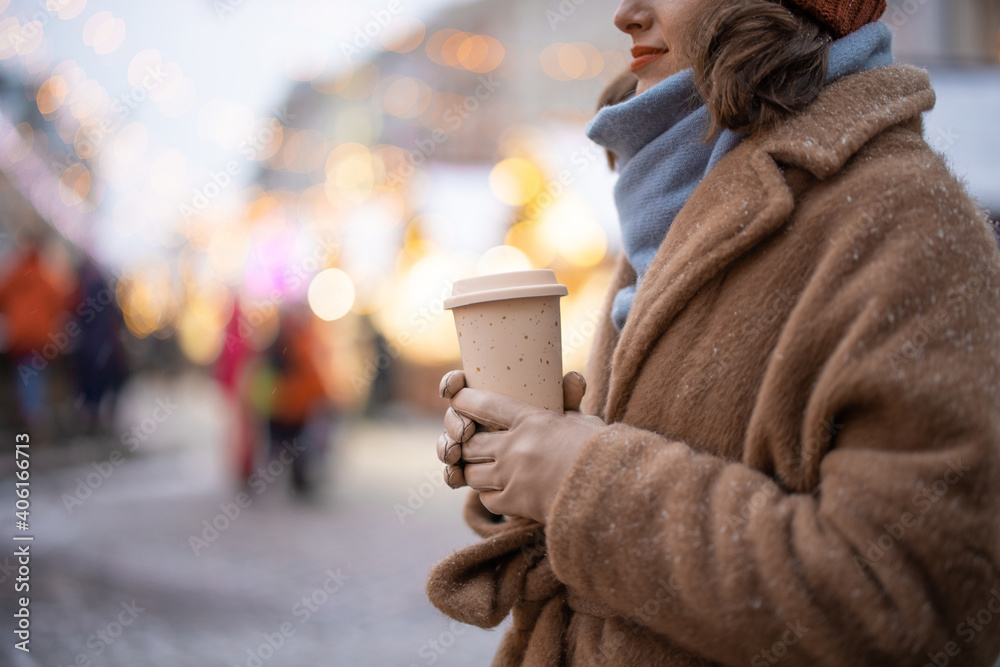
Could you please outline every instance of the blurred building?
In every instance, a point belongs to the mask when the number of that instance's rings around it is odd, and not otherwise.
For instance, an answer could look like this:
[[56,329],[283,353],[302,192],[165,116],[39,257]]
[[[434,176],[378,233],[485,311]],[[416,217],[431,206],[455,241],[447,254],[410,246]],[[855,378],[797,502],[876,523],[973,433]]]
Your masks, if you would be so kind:
[[[364,39],[343,45],[353,60],[351,68],[296,86],[284,108],[294,122],[263,166],[259,182],[262,192],[317,192],[304,198],[319,208],[309,214],[331,220],[341,243],[340,264],[354,279],[362,312],[367,312],[384,349],[382,363],[398,383],[395,397],[422,397],[444,369],[457,364],[457,346],[450,315],[440,309],[452,279],[480,271],[551,267],[571,290],[564,303],[565,346],[570,367],[582,367],[613,256],[618,248],[617,223],[611,197],[613,179],[602,153],[583,136],[601,89],[627,66],[627,39],[610,25],[615,3],[604,0],[583,10],[572,3],[544,5],[521,0],[500,5],[477,3],[449,10],[425,22],[399,17],[366,45]],[[593,21],[595,11],[608,20]]]
[[1000,108],[1000,3],[995,0],[889,0],[884,20],[894,30],[895,52],[898,59],[925,67],[930,71],[938,98],[936,108],[924,119],[930,144],[948,157],[954,170],[967,184],[971,192],[991,214],[995,220],[1000,220],[1000,166],[995,157],[1000,151],[1000,132],[996,125],[996,110]]
[[895,49],[897,57],[917,64],[938,65],[945,63],[996,65],[1000,56],[1000,4],[993,0],[889,0],[886,14],[883,20],[892,27],[896,36]]

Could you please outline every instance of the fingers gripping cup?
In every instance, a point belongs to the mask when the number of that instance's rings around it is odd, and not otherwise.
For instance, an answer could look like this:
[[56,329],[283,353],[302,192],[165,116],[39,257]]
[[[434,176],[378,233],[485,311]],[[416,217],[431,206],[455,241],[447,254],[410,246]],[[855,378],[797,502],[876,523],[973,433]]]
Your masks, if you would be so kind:
[[453,310],[467,386],[495,391],[559,413],[563,412],[561,328],[559,298],[568,294],[567,288],[557,282],[554,272],[550,270],[533,270],[489,275],[455,281],[451,297],[444,302],[445,309]]

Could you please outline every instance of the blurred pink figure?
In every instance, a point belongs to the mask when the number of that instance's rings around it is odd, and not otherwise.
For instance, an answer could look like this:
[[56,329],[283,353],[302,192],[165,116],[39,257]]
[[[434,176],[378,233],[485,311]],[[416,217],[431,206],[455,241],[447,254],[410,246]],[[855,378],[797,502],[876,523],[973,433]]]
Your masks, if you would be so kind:
[[255,457],[258,428],[254,412],[245,399],[245,386],[248,369],[256,354],[249,344],[246,332],[241,331],[242,313],[238,300],[231,318],[225,329],[224,345],[214,368],[215,376],[229,399],[236,413],[236,426],[231,437],[231,450],[236,471],[242,481],[247,481],[252,473]]

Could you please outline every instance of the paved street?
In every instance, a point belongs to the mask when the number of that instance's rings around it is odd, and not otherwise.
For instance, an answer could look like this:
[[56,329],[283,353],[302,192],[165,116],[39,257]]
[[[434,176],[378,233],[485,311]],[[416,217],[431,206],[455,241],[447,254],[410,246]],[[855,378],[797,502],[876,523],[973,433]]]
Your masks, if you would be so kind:
[[[308,503],[292,498],[285,479],[240,489],[229,480],[218,415],[221,407],[207,383],[188,379],[183,387],[167,385],[139,388],[126,408],[138,421],[161,395],[182,395],[184,407],[105,479],[94,476],[117,445],[80,442],[77,450],[98,452],[68,467],[51,465],[65,451],[56,446],[35,452],[32,471],[31,654],[14,650],[9,620],[3,621],[0,665],[25,666],[98,665],[242,666],[285,665],[488,665],[501,634],[453,625],[430,605],[424,594],[425,576],[434,562],[475,538],[459,519],[463,494],[432,483],[440,473],[433,449],[440,424],[424,419],[345,424],[327,464],[328,481],[318,499]],[[12,577],[0,573],[5,620],[14,607]],[[8,475],[0,487],[1,502],[13,512],[13,484]],[[12,546],[13,519],[3,522],[0,539]],[[67,509],[68,496],[85,496],[89,478],[92,494]],[[3,547],[0,564],[13,548]]]

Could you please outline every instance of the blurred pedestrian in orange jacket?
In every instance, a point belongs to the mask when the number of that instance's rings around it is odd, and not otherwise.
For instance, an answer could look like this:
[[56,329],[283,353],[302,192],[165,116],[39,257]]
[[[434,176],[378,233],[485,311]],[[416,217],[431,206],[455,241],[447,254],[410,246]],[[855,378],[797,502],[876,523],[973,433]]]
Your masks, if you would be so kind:
[[327,401],[322,382],[314,359],[315,341],[310,326],[311,312],[293,309],[282,314],[279,333],[269,352],[269,362],[274,374],[274,385],[269,417],[269,428],[271,457],[286,463],[285,458],[292,456],[293,486],[298,493],[310,492],[310,483],[306,471],[307,461],[317,453],[309,451],[310,445],[303,436],[303,431],[310,419],[322,411]]
[[44,267],[39,250],[36,246],[32,246],[14,260],[13,268],[0,280],[0,312],[4,319],[3,347],[16,365],[15,389],[20,415],[35,433],[45,428],[49,400],[48,391],[49,367],[52,361],[68,351],[75,333],[72,326],[60,331],[67,316],[64,296]]

